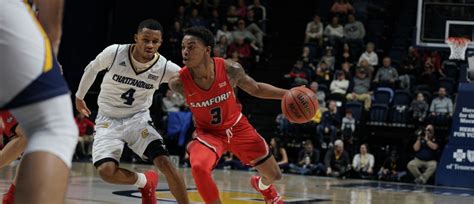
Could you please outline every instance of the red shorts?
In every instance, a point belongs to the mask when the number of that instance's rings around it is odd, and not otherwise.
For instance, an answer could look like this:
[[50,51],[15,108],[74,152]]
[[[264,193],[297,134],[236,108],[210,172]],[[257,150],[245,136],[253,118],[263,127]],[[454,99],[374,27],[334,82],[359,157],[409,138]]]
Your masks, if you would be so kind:
[[194,140],[188,145],[188,152],[190,152],[193,147],[197,145],[203,145],[207,147],[217,154],[217,158],[216,163],[222,155],[227,151],[229,151],[239,158],[242,163],[248,165],[253,166],[261,160],[265,158],[269,155],[269,147],[264,139],[253,127],[248,121],[246,117],[242,115],[242,118],[230,129],[231,135],[227,135],[226,130],[208,130],[196,129]]

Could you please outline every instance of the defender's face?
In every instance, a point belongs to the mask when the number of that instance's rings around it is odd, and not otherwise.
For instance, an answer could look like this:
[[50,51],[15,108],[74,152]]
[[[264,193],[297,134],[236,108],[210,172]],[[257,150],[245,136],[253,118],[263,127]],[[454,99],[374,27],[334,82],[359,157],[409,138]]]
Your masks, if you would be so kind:
[[210,47],[203,44],[203,42],[196,37],[188,35],[185,35],[182,41],[182,52],[183,64],[184,64],[188,67],[194,67],[198,65],[201,63],[205,56],[208,55],[210,56]]
[[148,29],[149,28],[145,28],[140,32],[136,34],[135,35],[135,40],[136,44],[135,48],[139,55],[147,59],[153,59],[153,58],[155,54],[158,50],[161,45],[162,41],[162,35],[161,31]]

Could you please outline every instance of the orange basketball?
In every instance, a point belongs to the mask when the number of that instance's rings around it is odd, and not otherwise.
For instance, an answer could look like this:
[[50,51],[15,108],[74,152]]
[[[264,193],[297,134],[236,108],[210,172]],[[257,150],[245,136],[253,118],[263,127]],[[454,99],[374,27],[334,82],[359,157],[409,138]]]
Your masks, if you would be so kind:
[[315,115],[318,109],[318,102],[317,97],[315,93],[309,89],[304,87],[295,87],[285,94],[282,100],[281,105],[282,111],[285,116],[290,122],[297,123],[305,123],[311,120]]

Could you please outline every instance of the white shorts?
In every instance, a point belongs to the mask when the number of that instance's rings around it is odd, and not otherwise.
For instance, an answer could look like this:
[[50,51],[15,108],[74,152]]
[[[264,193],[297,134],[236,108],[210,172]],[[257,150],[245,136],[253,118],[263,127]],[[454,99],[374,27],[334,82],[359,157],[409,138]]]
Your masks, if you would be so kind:
[[60,72],[59,66],[55,58],[49,41],[46,34],[42,28],[28,5],[20,0],[0,0],[0,60],[1,64],[0,69],[0,109],[11,109],[31,104],[68,93],[69,91]]
[[156,156],[161,155],[169,155],[164,144],[161,136],[153,126],[149,111],[145,112],[140,112],[128,118],[121,119],[111,118],[100,115],[97,116],[96,121],[96,130],[93,143],[92,155],[94,164],[97,168],[101,164],[108,161],[115,161],[118,165],[123,150],[124,144],[127,144],[130,149],[144,160],[155,159],[148,156],[145,152],[152,142],[156,141],[158,145],[153,147]]
[[28,145],[25,151],[25,155],[31,153],[42,151],[54,154],[64,161],[66,165],[70,166],[72,157],[77,141],[78,131],[73,118],[72,104],[69,94],[69,90],[62,76],[47,36],[28,5],[20,0],[0,0],[0,110],[10,110],[17,119],[20,125],[24,130],[28,139]]

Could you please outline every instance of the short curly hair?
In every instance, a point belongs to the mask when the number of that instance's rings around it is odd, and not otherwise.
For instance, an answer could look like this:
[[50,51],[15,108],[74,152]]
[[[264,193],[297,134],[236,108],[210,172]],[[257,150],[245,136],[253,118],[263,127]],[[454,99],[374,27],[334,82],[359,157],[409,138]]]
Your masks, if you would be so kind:
[[188,35],[193,36],[198,38],[202,41],[205,46],[210,46],[212,51],[215,45],[215,39],[213,33],[208,29],[198,26],[200,27],[192,27],[185,30],[184,34],[185,36]]

